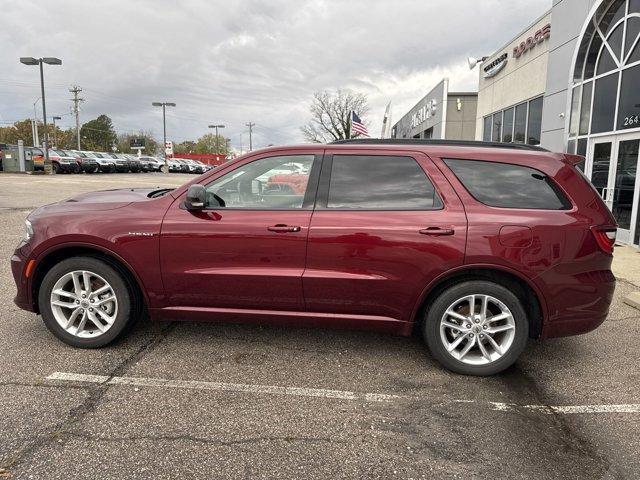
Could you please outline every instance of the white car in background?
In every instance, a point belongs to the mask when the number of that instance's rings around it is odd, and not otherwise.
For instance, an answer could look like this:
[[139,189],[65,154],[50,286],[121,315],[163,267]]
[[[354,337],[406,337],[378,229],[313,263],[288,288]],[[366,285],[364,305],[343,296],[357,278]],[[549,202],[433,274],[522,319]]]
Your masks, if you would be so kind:
[[140,156],[139,159],[147,164],[148,168],[148,171],[160,171],[162,167],[166,163],[162,160],[152,156]]
[[96,152],[86,151],[81,152],[88,157],[95,160],[98,164],[100,172],[107,173],[112,173],[116,171],[116,164],[114,159],[108,159],[98,155]]

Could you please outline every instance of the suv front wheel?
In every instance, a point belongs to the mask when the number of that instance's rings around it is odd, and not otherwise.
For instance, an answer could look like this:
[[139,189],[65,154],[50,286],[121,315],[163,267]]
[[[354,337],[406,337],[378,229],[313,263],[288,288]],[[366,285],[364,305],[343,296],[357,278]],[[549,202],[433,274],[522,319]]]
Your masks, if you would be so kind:
[[98,259],[91,257],[73,257],[56,264],[44,277],[38,295],[39,308],[45,324],[54,335],[64,342],[75,347],[94,348],[105,346],[114,340],[122,333],[129,322],[131,309],[131,298],[127,287],[121,275],[109,265]]
[[520,300],[509,290],[501,285],[487,281],[468,281],[450,287],[440,294],[428,308],[423,326],[423,332],[428,346],[433,356],[446,368],[457,373],[482,376],[495,374],[511,366],[517,359],[526,345],[529,327],[528,320]]

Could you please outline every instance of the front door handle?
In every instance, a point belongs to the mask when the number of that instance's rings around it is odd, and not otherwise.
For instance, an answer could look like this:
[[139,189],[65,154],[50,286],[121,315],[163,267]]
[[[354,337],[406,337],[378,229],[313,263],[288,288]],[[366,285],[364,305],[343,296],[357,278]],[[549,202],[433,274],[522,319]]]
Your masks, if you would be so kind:
[[424,229],[419,230],[420,234],[431,236],[445,236],[454,234],[454,228],[444,228],[432,226],[433,227],[428,227]]
[[279,233],[294,232],[298,232],[301,230],[301,226],[290,226],[282,224],[278,224],[276,225],[267,227],[267,230],[270,231]]

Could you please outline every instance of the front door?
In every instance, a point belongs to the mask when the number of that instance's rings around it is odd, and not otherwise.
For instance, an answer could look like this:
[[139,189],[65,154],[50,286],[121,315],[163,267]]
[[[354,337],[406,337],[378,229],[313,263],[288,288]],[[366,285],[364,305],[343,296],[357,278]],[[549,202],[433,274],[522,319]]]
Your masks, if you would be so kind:
[[590,152],[591,163],[589,172],[592,183],[612,212],[619,226],[617,234],[617,240],[622,243],[638,243],[634,237],[634,233],[637,216],[638,197],[638,189],[639,185],[636,179],[640,149],[640,135],[636,134],[620,135],[613,137],[599,137],[593,139]]
[[298,155],[277,156],[271,155],[248,160],[232,170],[216,176],[206,185],[207,203],[205,210],[192,212],[185,209],[182,201],[175,202],[166,214],[162,227],[160,249],[162,276],[167,297],[167,307],[186,309],[269,310],[304,311],[304,301],[302,289],[302,275],[305,263],[306,243],[315,192],[314,182],[309,182],[310,175],[319,167],[320,155],[302,153]]

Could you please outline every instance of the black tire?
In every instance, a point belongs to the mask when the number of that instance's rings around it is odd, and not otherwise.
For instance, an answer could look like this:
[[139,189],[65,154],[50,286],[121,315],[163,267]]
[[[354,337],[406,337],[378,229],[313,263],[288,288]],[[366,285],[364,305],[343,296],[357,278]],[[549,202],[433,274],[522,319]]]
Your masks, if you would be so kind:
[[[521,302],[510,290],[498,284],[488,281],[475,280],[453,285],[444,291],[427,307],[423,324],[423,332],[425,340],[433,357],[449,370],[459,374],[479,376],[487,376],[496,374],[511,366],[517,359],[526,345],[529,333],[529,322]],[[515,333],[509,350],[496,360],[485,365],[473,365],[460,361],[447,351],[440,336],[440,322],[447,309],[457,300],[471,294],[490,295],[505,304],[511,312],[515,325]]]
[[[99,348],[107,345],[117,339],[133,322],[131,318],[132,309],[131,295],[121,274],[105,262],[93,257],[72,257],[57,264],[47,272],[42,282],[38,296],[39,308],[45,325],[58,339],[71,346],[82,348]],[[102,276],[111,286],[118,301],[118,312],[115,320],[111,327],[100,336],[88,338],[77,337],[64,330],[58,323],[55,318],[50,305],[51,292],[56,282],[64,275],[75,270],[88,270]]]
[[54,162],[52,164],[52,169],[54,174],[59,174],[61,170],[61,168],[59,164]]

